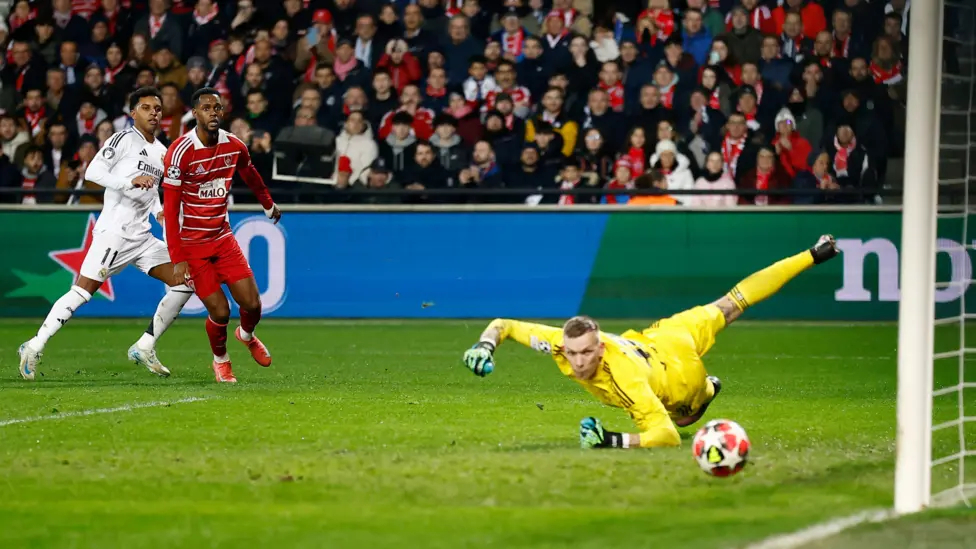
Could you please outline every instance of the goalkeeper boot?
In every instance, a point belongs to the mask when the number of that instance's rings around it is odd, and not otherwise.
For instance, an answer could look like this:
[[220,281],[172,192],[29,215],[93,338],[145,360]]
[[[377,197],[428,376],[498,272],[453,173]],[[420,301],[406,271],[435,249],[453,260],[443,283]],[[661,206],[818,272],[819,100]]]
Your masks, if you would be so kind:
[[230,361],[224,362],[218,362],[215,360],[212,365],[215,376],[217,382],[226,383],[236,383],[237,380],[232,371],[231,363]]
[[36,369],[40,362],[41,354],[33,349],[28,342],[21,345],[18,350],[19,358],[19,370],[22,377],[27,380],[35,380]]
[[679,427],[687,427],[697,422],[703,417],[711,402],[713,402],[720,392],[722,385],[720,379],[714,376],[707,376],[707,380],[713,385],[713,395],[711,399],[700,407],[700,409],[693,415],[677,419],[673,422]]
[[836,245],[835,238],[831,235],[827,234],[820,237],[815,245],[809,250],[814,260],[814,264],[820,264],[829,260],[838,255],[839,251]]
[[144,350],[139,347],[138,344],[133,344],[128,351],[128,356],[131,361],[146,368],[151,372],[161,377],[169,377],[170,371],[158,360],[155,349]]
[[253,359],[262,367],[270,367],[272,360],[270,353],[265,345],[252,333],[249,340],[245,340],[242,336],[242,330],[239,325],[235,332],[235,337],[247,347]]

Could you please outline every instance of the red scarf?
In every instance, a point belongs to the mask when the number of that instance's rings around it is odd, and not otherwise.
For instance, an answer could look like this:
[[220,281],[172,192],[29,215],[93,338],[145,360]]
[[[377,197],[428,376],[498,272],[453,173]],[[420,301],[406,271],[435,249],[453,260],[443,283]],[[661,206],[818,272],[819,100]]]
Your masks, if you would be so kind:
[[756,118],[757,110],[747,113],[741,113],[746,120],[746,126],[753,131],[757,131],[761,128]]
[[564,23],[564,27],[568,29],[574,24],[579,14],[577,10],[570,8],[571,9],[561,11],[561,15],[563,19]]
[[832,57],[843,58],[847,58],[849,54],[849,48],[851,36],[849,33],[846,39],[838,39],[834,33],[832,52]]
[[25,76],[27,72],[30,68],[30,63],[28,63],[18,70],[15,85],[16,91],[23,93],[24,91],[23,89]]
[[503,32],[502,37],[502,49],[503,53],[510,53],[517,57],[522,55],[523,47],[525,36],[524,30],[520,27],[515,33],[511,33]]
[[120,7],[116,7],[116,8],[113,12],[109,12],[103,11],[103,16],[107,19],[108,29],[110,35],[115,35],[117,28],[117,22],[120,11]]
[[164,23],[166,18],[166,14],[163,14],[160,18],[150,14],[149,21],[149,26],[150,34],[151,38],[155,38],[156,34],[160,31],[162,26]]
[[446,87],[437,89],[433,88],[429,85],[427,85],[425,91],[426,96],[432,98],[440,98],[446,96],[447,91]]
[[879,65],[873,60],[868,67],[876,84],[895,84],[903,80],[901,62],[896,62],[892,68],[886,70]]
[[202,16],[198,15],[196,11],[193,12],[194,19],[198,26],[203,26],[212,21],[219,13],[219,9],[217,5],[213,3],[211,12]]
[[623,84],[619,82],[613,85],[607,85],[601,80],[597,86],[607,92],[611,109],[618,112],[622,111],[624,108],[624,89]]
[[746,140],[745,136],[736,141],[732,139],[730,135],[726,135],[722,144],[722,153],[725,165],[725,170],[734,177],[736,169],[737,162],[744,148]]
[[85,18],[83,19],[89,20],[94,13],[100,8],[100,0],[72,0],[72,14]]
[[719,111],[721,106],[720,101],[719,92],[719,88],[717,86],[710,96],[708,106]]
[[113,84],[116,77],[126,65],[125,65],[124,61],[114,68],[107,68],[105,71],[105,80],[107,84]]
[[[35,188],[39,174],[30,174],[26,168],[22,170],[22,190],[31,190]],[[22,197],[22,204],[36,204],[36,195],[32,194],[24,194]]]
[[95,129],[95,118],[87,120],[85,119],[81,119],[79,114],[79,120],[82,125],[82,135],[93,134]]
[[34,8],[30,8],[29,12],[26,18],[21,18],[14,14],[11,15],[9,21],[10,25],[10,31],[12,32],[16,30],[28,22],[35,19],[37,16],[37,7]]
[[763,81],[760,79],[758,79],[755,84],[752,85],[755,90],[756,94],[757,104],[760,104],[763,96]]
[[674,97],[676,86],[671,84],[666,90],[662,89],[660,91],[660,102],[663,107],[669,110],[673,108],[674,101]]
[[46,109],[43,105],[36,113],[33,113],[29,110],[25,108],[25,118],[32,131],[32,135],[36,135],[40,130],[40,123],[46,116]]
[[835,136],[834,140],[834,144],[836,151],[833,164],[835,174],[839,177],[843,177],[848,175],[849,163],[849,156],[856,146],[856,139],[852,137],[851,141],[847,147],[843,147]]
[[[756,173],[756,183],[755,188],[758,190],[768,190],[772,172],[764,173],[757,168]],[[757,195],[754,201],[756,205],[760,205],[764,206],[769,204],[769,195]]]
[[[311,58],[304,75],[304,82],[311,82],[314,80],[314,76],[317,64],[317,57],[314,48],[311,53]],[[332,29],[326,43],[327,49],[333,53],[335,52],[337,39],[336,38],[336,33],[335,29]],[[238,74],[241,74],[241,69],[237,69]]]
[[[559,205],[576,205],[576,196],[572,195],[560,195],[558,202]],[[561,181],[560,186],[561,190],[570,190],[574,188],[579,185],[580,181],[574,182],[565,181]]]

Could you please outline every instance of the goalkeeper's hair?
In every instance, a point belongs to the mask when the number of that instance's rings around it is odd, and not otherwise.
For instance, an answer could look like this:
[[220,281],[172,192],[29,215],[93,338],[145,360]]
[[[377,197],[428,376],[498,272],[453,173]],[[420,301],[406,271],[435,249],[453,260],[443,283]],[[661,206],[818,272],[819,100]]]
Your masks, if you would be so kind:
[[590,317],[583,315],[579,315],[571,318],[564,323],[563,330],[564,337],[569,338],[574,338],[579,337],[591,332],[599,332],[600,328],[596,320]]

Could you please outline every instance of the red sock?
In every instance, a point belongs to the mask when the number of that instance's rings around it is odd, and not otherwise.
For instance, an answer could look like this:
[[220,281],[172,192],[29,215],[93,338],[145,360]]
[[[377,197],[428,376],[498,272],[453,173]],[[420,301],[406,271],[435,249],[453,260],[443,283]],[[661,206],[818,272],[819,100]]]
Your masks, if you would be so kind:
[[240,311],[240,321],[241,329],[249,334],[254,332],[255,329],[261,318],[261,310],[260,306],[256,310],[251,311],[241,308]]
[[208,315],[206,322],[206,329],[212,350],[214,355],[220,357],[225,356],[227,352],[226,344],[227,340],[227,324],[220,324],[215,322]]

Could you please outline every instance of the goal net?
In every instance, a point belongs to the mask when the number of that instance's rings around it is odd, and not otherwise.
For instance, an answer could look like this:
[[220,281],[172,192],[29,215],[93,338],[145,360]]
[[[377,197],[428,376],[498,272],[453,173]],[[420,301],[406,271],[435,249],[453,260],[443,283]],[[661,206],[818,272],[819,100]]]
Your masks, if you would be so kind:
[[973,285],[972,250],[976,249],[976,230],[969,230],[976,219],[970,187],[976,180],[976,115],[974,98],[976,78],[976,39],[976,0],[952,1],[946,0],[943,7],[941,98],[938,158],[939,190],[939,209],[937,225],[934,336],[932,371],[930,504],[938,506],[963,502],[969,505],[976,492],[976,321],[976,289]]

